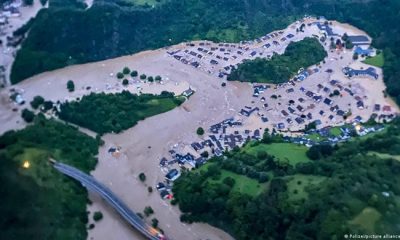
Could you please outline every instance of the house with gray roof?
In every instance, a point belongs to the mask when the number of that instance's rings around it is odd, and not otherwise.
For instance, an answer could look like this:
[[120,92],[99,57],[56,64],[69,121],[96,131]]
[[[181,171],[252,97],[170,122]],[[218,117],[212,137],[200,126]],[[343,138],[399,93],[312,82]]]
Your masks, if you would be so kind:
[[349,67],[346,67],[342,69],[342,71],[346,76],[350,78],[355,77],[364,77],[362,76],[370,77],[374,79],[378,79],[379,75],[376,73],[376,69],[372,67],[368,67],[367,69],[363,69],[359,70],[353,69]]

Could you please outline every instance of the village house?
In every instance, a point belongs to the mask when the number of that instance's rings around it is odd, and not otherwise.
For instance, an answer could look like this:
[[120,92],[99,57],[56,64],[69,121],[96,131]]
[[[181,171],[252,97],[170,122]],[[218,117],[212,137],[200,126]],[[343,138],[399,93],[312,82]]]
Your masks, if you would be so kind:
[[374,51],[371,49],[364,49],[359,46],[357,46],[354,51],[355,54],[362,56],[371,56],[371,55]]
[[345,75],[350,78],[357,77],[364,77],[364,76],[373,78],[374,79],[378,79],[379,75],[376,73],[376,69],[372,67],[366,68],[368,69],[356,70],[349,67],[346,67],[342,70]]

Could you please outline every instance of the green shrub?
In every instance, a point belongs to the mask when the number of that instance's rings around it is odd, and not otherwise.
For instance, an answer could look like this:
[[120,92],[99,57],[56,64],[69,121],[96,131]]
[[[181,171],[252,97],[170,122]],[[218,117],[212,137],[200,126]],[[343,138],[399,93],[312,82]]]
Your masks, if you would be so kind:
[[146,217],[147,217],[154,213],[154,211],[150,206],[146,206],[144,210],[144,213]]
[[27,109],[23,109],[21,115],[21,116],[27,123],[31,123],[34,119],[35,118],[35,114],[31,111]]
[[198,127],[200,128],[197,128],[196,133],[201,136],[202,135],[205,133],[204,129],[202,127]]
[[67,88],[69,92],[73,92],[75,90],[75,86],[73,81],[72,80],[68,80],[67,84]]
[[35,96],[31,102],[30,101],[30,105],[31,105],[33,109],[38,109],[40,105],[42,105],[44,102],[45,101],[43,97],[39,96]]
[[158,223],[159,223],[158,219],[154,218],[150,221],[152,221],[152,227],[157,228],[158,227]]
[[124,67],[122,73],[125,75],[129,74],[131,71],[128,67]]
[[118,72],[117,74],[117,78],[120,79],[124,78],[124,74],[122,72]]
[[130,75],[132,76],[130,77],[137,77],[138,76],[138,72],[136,70],[132,70],[134,71],[131,71]]
[[98,211],[94,212],[93,216],[93,220],[97,222],[101,220],[103,217],[103,216],[102,212]]
[[144,182],[146,180],[146,176],[143,172],[139,174],[139,177],[140,181]]

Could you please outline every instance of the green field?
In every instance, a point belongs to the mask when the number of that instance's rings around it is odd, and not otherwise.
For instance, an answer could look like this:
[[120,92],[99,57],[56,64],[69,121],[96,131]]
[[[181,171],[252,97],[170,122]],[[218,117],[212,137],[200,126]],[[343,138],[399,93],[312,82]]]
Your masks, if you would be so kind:
[[369,233],[374,233],[375,231],[375,225],[381,218],[381,213],[379,212],[374,208],[370,207],[366,207],[353,219],[348,223],[360,226]]
[[223,179],[227,177],[231,177],[231,178],[235,179],[235,184],[233,187],[233,191],[235,191],[239,192],[243,194],[247,194],[251,196],[256,196],[258,195],[266,189],[267,184],[266,183],[260,184],[257,180],[241,175],[225,170],[221,170],[221,177],[217,180],[209,180],[210,183],[221,183]]
[[373,57],[367,57],[363,62],[370,65],[378,67],[383,67],[384,65],[384,56],[382,52],[377,55]]
[[310,161],[306,155],[307,147],[302,145],[298,145],[290,143],[274,143],[270,144],[261,144],[251,147],[249,143],[243,150],[249,154],[256,156],[258,152],[263,151],[267,152],[270,155],[272,155],[282,161],[288,161],[290,165],[295,165],[300,162],[306,162]]
[[398,161],[400,161],[400,155],[393,155],[385,153],[382,153],[371,151],[367,153],[369,154],[367,155],[375,155],[380,158],[385,159],[394,159]]
[[325,140],[327,139],[323,137],[319,134],[317,133],[313,133],[311,134],[310,134],[306,137],[309,139],[316,142],[320,142]]
[[[233,172],[226,170],[221,169],[221,173],[219,178],[217,179],[208,179],[206,180],[210,183],[222,183],[222,182],[226,177],[230,177],[234,179],[235,179],[235,184],[233,187],[233,191],[235,191],[252,196],[256,196],[265,190],[268,184],[269,183],[260,183],[256,180],[248,177],[244,175],[237,174]],[[209,167],[213,165],[213,163],[209,163],[200,167],[197,171],[207,171]]]
[[330,129],[330,133],[334,136],[337,137],[341,135],[341,131],[340,128],[342,127],[334,127]]
[[294,202],[301,201],[305,201],[307,200],[309,196],[307,191],[306,190],[307,188],[319,185],[320,184],[327,178],[325,177],[311,175],[307,175],[297,174],[292,176],[288,177],[287,187],[288,199],[289,201]]

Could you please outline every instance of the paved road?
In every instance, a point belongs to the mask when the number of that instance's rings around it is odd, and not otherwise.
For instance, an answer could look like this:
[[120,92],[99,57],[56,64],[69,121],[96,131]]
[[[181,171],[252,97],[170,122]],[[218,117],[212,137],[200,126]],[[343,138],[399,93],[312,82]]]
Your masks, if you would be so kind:
[[55,161],[51,161],[55,169],[68,176],[80,182],[85,187],[89,190],[97,193],[113,207],[126,221],[146,237],[152,240],[165,240],[168,239],[155,229],[147,224],[124,203],[110,190],[105,186],[97,181],[94,177],[90,176],[75,168]]

